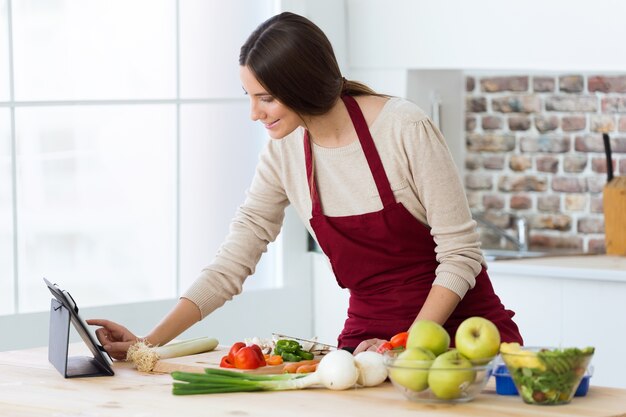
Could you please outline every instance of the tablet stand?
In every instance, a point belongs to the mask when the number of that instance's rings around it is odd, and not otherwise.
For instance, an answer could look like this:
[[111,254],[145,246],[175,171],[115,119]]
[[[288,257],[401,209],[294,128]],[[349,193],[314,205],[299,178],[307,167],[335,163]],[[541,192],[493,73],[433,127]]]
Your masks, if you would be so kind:
[[69,310],[57,300],[53,298],[51,301],[50,318],[48,359],[65,378],[81,377],[104,376],[111,375],[111,373],[104,369],[94,357],[81,356],[69,357],[69,346],[70,324],[71,320]]

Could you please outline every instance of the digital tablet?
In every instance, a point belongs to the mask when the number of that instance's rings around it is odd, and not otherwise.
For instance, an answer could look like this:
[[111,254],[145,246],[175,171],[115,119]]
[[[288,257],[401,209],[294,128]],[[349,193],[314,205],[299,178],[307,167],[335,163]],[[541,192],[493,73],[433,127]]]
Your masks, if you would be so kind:
[[71,322],[73,326],[76,330],[93,355],[95,361],[94,365],[105,374],[112,375],[114,374],[112,367],[112,360],[110,356],[98,342],[95,336],[90,329],[88,325],[79,314],[79,309],[75,301],[69,292],[52,283],[45,278],[43,278],[49,290],[59,303],[69,311]]

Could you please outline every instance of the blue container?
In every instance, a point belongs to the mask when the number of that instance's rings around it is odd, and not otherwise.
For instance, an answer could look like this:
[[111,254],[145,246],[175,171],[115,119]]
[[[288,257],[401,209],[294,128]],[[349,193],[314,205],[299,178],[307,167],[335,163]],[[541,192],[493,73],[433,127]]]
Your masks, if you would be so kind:
[[[505,365],[498,365],[493,375],[496,380],[496,393],[500,395],[518,395],[518,392],[510,375]],[[590,383],[590,378],[593,372],[593,367],[590,366],[586,373],[583,377],[576,391],[574,396],[578,397],[585,396],[588,391]]]
[[498,365],[494,374],[493,374],[496,380],[496,393],[500,395],[518,395],[518,392],[510,375],[505,365]]
[[589,370],[588,371],[583,377],[575,393],[576,398],[577,397],[584,396],[587,394],[589,387],[591,374]]

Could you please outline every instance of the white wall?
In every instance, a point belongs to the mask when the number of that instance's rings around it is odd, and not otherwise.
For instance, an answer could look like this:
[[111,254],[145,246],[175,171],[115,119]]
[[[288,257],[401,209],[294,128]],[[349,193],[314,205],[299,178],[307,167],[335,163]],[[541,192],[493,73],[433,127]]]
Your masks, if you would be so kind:
[[626,2],[615,0],[527,0],[523,2],[504,2],[496,0],[444,0],[440,1],[424,0],[347,0],[347,12],[350,35],[348,39],[349,60],[351,69],[369,68],[478,69],[561,70],[565,69],[580,70],[623,71],[626,67],[626,56],[623,45],[626,34],[624,19],[626,15]]
[[347,43],[347,35],[346,24],[347,20],[345,0],[281,0],[280,11],[288,11],[302,15],[314,22],[326,35],[329,39],[332,45],[339,64],[342,71],[346,70],[348,64]]
[[465,125],[464,102],[465,79],[464,74],[461,70],[410,70],[408,74],[406,92],[406,97],[414,102],[433,118],[446,139],[449,148],[461,177],[464,171],[465,145],[464,135]]

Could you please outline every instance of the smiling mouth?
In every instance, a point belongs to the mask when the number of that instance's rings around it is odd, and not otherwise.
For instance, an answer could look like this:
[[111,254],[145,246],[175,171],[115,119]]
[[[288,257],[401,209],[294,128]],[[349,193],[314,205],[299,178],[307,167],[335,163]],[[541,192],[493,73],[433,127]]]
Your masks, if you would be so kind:
[[276,125],[279,121],[281,119],[279,119],[269,123],[264,123],[264,125],[266,129],[270,129]]

